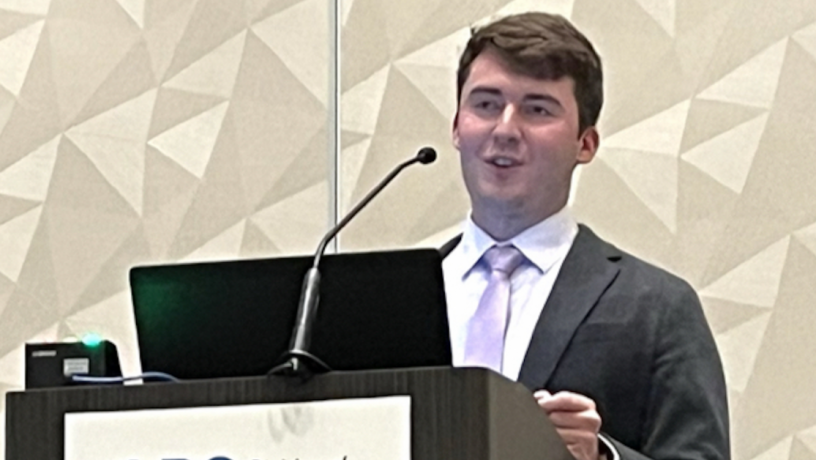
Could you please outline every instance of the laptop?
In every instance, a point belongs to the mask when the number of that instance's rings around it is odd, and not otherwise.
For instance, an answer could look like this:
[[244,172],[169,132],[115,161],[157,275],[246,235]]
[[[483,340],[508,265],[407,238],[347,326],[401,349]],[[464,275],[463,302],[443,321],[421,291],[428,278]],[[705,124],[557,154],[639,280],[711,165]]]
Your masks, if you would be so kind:
[[[142,368],[144,372],[164,372],[181,379],[204,379],[264,375],[277,364],[288,347],[296,316],[303,276],[312,263],[312,257],[277,258],[133,267],[129,275]],[[359,370],[452,365],[440,253],[436,249],[326,255],[321,262],[321,294],[312,340],[311,352],[335,370]]]

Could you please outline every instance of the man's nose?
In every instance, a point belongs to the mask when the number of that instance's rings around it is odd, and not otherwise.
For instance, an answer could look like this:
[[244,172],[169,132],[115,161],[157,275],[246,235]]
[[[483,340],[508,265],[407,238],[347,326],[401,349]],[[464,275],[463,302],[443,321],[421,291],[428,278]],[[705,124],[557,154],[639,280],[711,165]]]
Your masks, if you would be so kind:
[[499,142],[512,142],[517,141],[520,136],[520,128],[519,124],[521,120],[519,118],[520,114],[515,106],[511,104],[507,104],[502,111],[496,121],[496,124],[494,128],[494,135]]

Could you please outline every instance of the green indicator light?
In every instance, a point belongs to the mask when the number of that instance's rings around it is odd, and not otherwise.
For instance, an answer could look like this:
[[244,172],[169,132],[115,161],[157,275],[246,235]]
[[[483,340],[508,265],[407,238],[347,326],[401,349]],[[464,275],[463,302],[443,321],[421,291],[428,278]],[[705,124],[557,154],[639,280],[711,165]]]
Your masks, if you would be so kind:
[[90,333],[83,336],[82,341],[83,344],[89,347],[97,347],[102,341],[102,337],[94,333]]

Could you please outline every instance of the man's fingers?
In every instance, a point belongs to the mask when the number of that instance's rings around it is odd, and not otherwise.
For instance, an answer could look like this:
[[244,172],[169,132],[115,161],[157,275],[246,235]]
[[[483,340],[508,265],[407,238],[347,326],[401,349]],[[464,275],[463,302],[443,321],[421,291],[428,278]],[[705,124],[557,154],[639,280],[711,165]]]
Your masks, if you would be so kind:
[[556,430],[566,445],[583,445],[592,443],[597,445],[597,436],[586,432],[582,430],[574,429],[560,428]]
[[552,394],[545,390],[537,390],[537,391],[533,393],[534,398],[536,399],[539,404],[543,401],[547,400],[552,398]]
[[569,392],[559,392],[549,398],[537,398],[539,405],[548,413],[556,411],[579,412],[590,410],[595,411],[596,407],[593,400],[585,396]]
[[598,460],[598,435],[601,425],[601,420],[593,400],[585,396],[569,392],[559,392],[554,395],[544,390],[540,390],[533,393],[538,404],[545,412],[569,450],[576,459],[587,460]]
[[577,429],[589,431],[596,433],[600,431],[601,423],[600,417],[596,411],[592,410],[578,412],[573,412],[555,411],[548,414],[550,420],[556,428],[571,429]]

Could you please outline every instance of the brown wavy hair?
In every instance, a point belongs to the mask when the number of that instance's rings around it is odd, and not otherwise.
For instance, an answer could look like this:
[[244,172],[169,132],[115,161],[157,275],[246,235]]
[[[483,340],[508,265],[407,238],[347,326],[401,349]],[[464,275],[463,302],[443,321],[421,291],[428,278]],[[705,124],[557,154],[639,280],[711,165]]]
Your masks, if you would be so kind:
[[457,74],[457,102],[461,101],[462,89],[468,77],[472,63],[486,49],[494,50],[514,72],[537,79],[554,80],[567,76],[574,80],[574,93],[579,111],[579,134],[597,123],[603,101],[602,68],[600,58],[589,40],[567,20],[561,16],[536,12],[505,17],[480,28],[472,29],[470,39],[460,58]]

